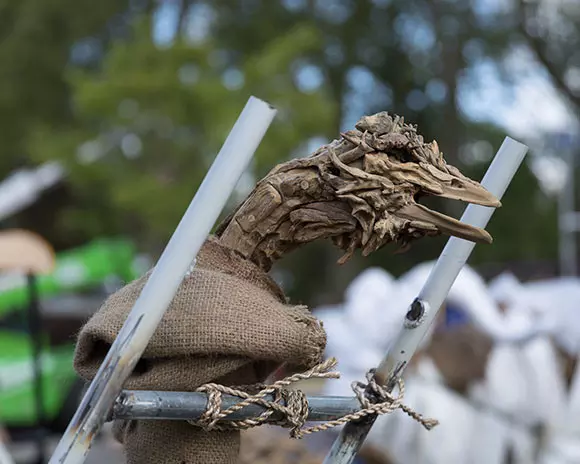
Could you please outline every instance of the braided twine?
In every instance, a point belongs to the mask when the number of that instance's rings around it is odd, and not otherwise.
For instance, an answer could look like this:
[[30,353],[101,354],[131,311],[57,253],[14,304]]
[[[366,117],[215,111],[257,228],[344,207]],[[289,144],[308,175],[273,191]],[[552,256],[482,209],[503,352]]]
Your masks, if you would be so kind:
[[[267,423],[277,425],[291,429],[290,436],[298,439],[305,435],[334,428],[352,421],[357,421],[368,416],[388,414],[399,408],[429,431],[438,424],[438,420],[425,418],[420,414],[403,404],[405,389],[403,379],[398,379],[398,397],[392,394],[374,380],[374,368],[366,374],[367,383],[357,381],[352,383],[352,388],[361,405],[361,409],[331,421],[305,428],[303,424],[307,423],[309,409],[306,395],[301,390],[290,390],[285,387],[303,380],[315,378],[340,378],[340,373],[331,370],[338,364],[335,358],[331,358],[303,373],[295,374],[269,385],[257,385],[242,387],[229,387],[212,383],[201,386],[195,391],[206,393],[208,398],[206,410],[198,420],[188,422],[207,431],[214,430],[249,429]],[[219,423],[219,421],[251,404],[259,405],[268,409],[258,416],[238,421]],[[223,394],[239,397],[242,401],[227,409],[221,408]],[[267,420],[276,412],[283,418],[276,421]],[[269,395],[274,395],[274,400],[264,399]]]

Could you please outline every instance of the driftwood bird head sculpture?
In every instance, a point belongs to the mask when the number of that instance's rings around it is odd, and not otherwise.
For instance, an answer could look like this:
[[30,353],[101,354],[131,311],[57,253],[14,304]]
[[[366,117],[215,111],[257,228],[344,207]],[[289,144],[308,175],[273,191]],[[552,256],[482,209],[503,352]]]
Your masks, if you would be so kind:
[[339,262],[344,263],[358,247],[365,256],[390,242],[398,242],[404,250],[411,241],[426,236],[448,234],[476,242],[491,243],[491,236],[484,230],[464,224],[453,218],[427,208],[419,203],[421,197],[432,195],[492,207],[499,207],[501,203],[478,183],[466,177],[456,168],[446,163],[436,142],[425,143],[415,126],[405,123],[403,119],[382,112],[359,120],[354,129],[342,134],[340,139],[322,147],[309,157],[291,160],[276,167],[260,181],[248,197],[222,224],[217,231],[220,241],[267,270],[276,259],[302,244],[321,238],[330,238],[346,253]]
[[[415,128],[384,112],[360,119],[355,129],[306,158],[289,161],[276,167],[260,181],[247,198],[204,244],[190,273],[185,277],[134,371],[125,384],[126,388],[141,390],[192,391],[209,381],[229,385],[250,385],[263,382],[278,366],[285,365],[290,370],[311,368],[322,361],[326,336],[320,323],[302,306],[290,305],[283,292],[267,273],[274,261],[300,245],[321,238],[330,238],[345,251],[344,261],[359,247],[365,255],[390,242],[407,243],[420,237],[445,233],[476,241],[490,242],[491,238],[485,231],[464,225],[451,218],[430,210],[418,203],[421,196],[436,195],[491,206],[499,206],[499,202],[477,183],[468,179],[444,161],[436,143],[425,144]],[[119,421],[115,422],[116,437],[123,442],[128,464],[156,464],[160,462],[180,462],[194,464],[212,464],[238,461],[239,431],[195,429],[185,421]],[[74,368],[86,379],[94,378],[149,277],[148,273],[113,294],[81,330],[75,354]]]

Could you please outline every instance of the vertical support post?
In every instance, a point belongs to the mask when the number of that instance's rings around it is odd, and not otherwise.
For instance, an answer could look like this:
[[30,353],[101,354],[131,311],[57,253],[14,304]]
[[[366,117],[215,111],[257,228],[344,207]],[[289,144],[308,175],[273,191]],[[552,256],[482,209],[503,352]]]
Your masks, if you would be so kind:
[[[375,375],[375,381],[392,391],[438,313],[444,302],[451,287],[476,244],[456,237],[451,237],[432,270],[427,281],[415,301],[411,304],[405,319],[405,324],[399,336],[377,369]],[[505,192],[529,148],[507,136],[480,184],[500,200]],[[324,460],[324,464],[349,464],[353,461],[376,420],[376,416],[371,416],[362,421],[347,423]],[[494,211],[493,208],[469,204],[460,220],[465,223],[485,229]]]
[[576,235],[578,231],[575,210],[575,175],[574,150],[568,148],[564,154],[567,167],[566,180],[558,199],[559,250],[560,272],[561,276],[575,276],[578,274],[577,263],[577,248]]
[[32,349],[32,355],[34,378],[34,383],[33,387],[38,431],[36,429],[37,455],[37,463],[42,464],[46,462],[45,452],[46,426],[47,426],[46,419],[44,397],[44,389],[42,367],[42,327],[37,288],[35,275],[30,272],[27,276],[27,282],[29,297],[29,303],[28,320],[29,332]]

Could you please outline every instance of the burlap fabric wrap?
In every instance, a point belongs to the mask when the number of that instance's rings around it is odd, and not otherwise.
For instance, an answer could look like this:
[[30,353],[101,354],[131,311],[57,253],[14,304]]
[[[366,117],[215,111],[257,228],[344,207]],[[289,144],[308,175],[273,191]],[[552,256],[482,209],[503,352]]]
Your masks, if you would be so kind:
[[[245,385],[262,381],[282,362],[296,370],[307,369],[321,361],[326,339],[323,328],[304,306],[289,306],[281,290],[268,275],[255,265],[219,243],[218,239],[210,238],[199,253],[195,269],[183,282],[136,368],[124,387],[128,389],[190,391],[205,383],[216,382],[228,385]],[[118,421],[115,425],[116,437],[123,443],[128,464],[192,464],[237,463],[240,437],[237,431],[205,432],[184,421]],[[147,279],[148,274],[114,293],[81,330],[75,354],[74,368],[84,379],[92,379],[119,331]]]

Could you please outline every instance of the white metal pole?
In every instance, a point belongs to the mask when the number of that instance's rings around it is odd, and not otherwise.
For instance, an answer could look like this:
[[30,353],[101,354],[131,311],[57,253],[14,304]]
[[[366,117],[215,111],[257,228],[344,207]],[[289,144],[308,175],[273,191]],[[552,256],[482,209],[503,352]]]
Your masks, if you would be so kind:
[[248,164],[276,114],[276,110],[261,100],[251,96],[171,238],[90,386],[48,464],[78,464],[84,462],[93,439],[97,435],[122,388],[123,384],[133,370],[174,296],[184,276],[189,269]]
[[[451,237],[448,241],[417,298],[411,305],[406,317],[403,329],[387,355],[382,361],[375,374],[376,381],[392,390],[429,329],[454,282],[476,244],[456,237]],[[510,138],[506,137],[480,184],[501,200],[512,179],[528,151],[528,147]],[[348,464],[352,462],[376,419],[376,416],[358,423],[350,423],[345,426],[326,458],[323,464]],[[494,211],[494,208],[475,205],[469,205],[461,218],[461,222],[482,228],[486,227]]]

